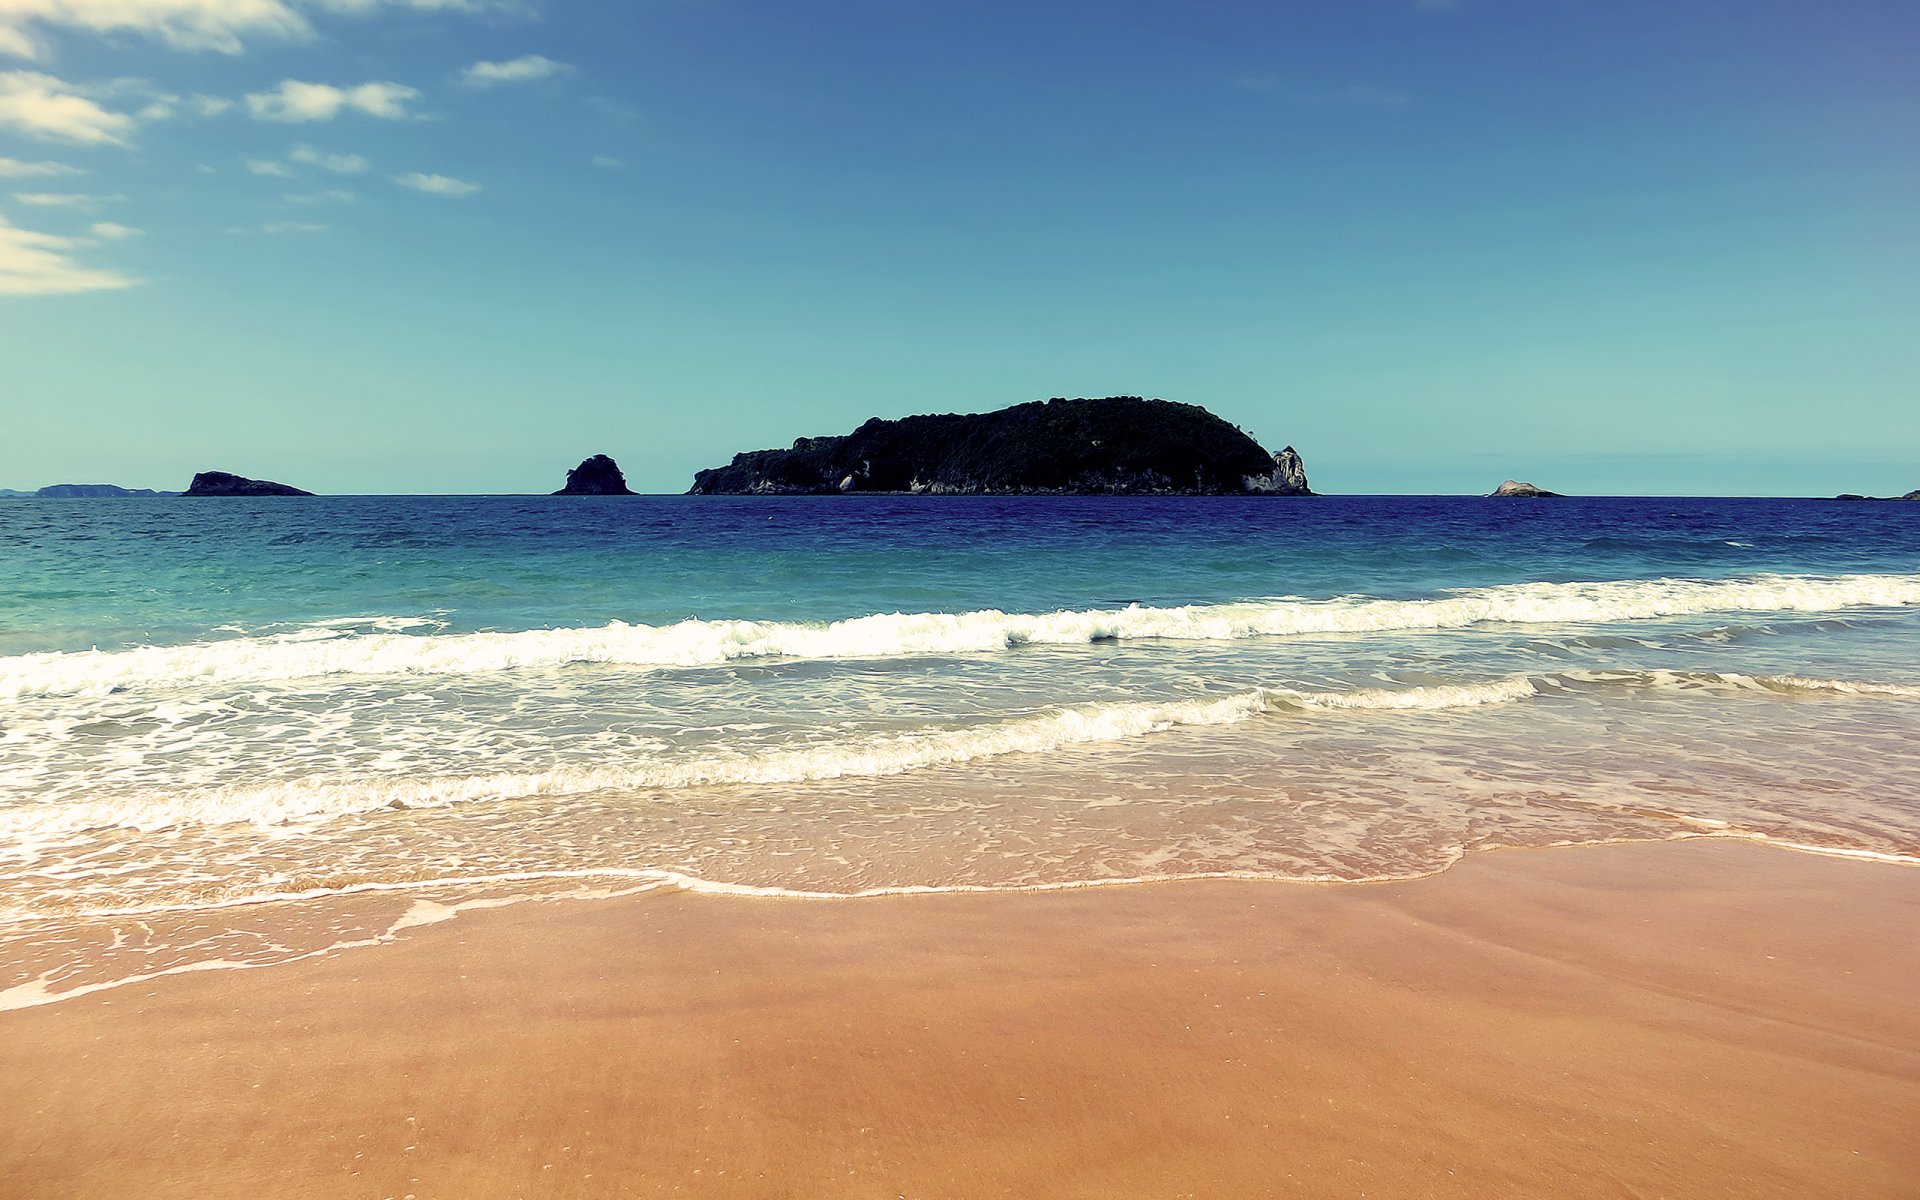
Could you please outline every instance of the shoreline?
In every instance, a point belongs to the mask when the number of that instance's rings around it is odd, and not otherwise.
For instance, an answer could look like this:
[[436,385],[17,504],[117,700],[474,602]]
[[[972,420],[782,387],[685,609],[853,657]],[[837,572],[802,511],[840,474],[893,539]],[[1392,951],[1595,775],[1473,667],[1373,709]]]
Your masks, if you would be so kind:
[[849,905],[744,903],[737,897],[659,888],[618,898],[513,905],[412,926],[382,945],[254,970],[201,971],[0,1014],[0,1075],[19,1081],[0,1105],[0,1196],[457,1195],[1322,1195],[1915,1195],[1920,1119],[1919,874],[1710,835],[1665,841],[1480,853],[1422,879],[1335,887],[1220,880],[1023,892],[927,892]]
[[[1892,867],[1920,867],[1920,856],[1788,841],[1760,833],[1703,830],[1659,838],[1631,838],[1552,845],[1508,845],[1460,851],[1446,863],[1426,872],[1375,878],[1282,875],[1268,872],[1223,870],[1034,883],[986,884],[907,884],[844,892],[718,881],[665,868],[586,868],[360,883],[329,889],[259,895],[197,904],[188,903],[95,911],[70,918],[44,918],[44,924],[73,926],[160,917],[189,919],[205,914],[382,898],[411,899],[386,929],[268,961],[196,960],[153,972],[91,982],[55,992],[45,989],[45,976],[0,987],[0,1014],[61,1004],[87,996],[191,974],[270,969],[394,944],[408,931],[461,918],[467,911],[488,911],[528,904],[560,905],[624,900],[657,893],[762,901],[855,902],[950,896],[1041,896],[1062,893],[1216,883],[1359,889],[1410,884],[1438,878],[1484,856],[1701,842],[1743,843],[1794,854]],[[504,884],[559,885],[568,883],[607,885],[603,890],[584,892],[549,891],[503,896],[484,895],[483,889]],[[469,899],[434,900],[426,894],[464,891]],[[42,923],[28,916],[19,926]]]

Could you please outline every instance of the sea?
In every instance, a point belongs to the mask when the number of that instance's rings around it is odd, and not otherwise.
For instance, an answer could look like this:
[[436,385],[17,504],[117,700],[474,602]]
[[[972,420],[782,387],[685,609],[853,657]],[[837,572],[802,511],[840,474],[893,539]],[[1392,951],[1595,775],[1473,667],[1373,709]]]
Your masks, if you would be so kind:
[[1695,837],[1739,838],[1860,859],[1920,862],[1920,504],[1751,499],[663,497],[21,500],[0,502],[0,1009],[49,1003],[186,971],[260,967],[377,944],[466,909],[680,889],[827,902],[928,890],[1060,888],[1208,876],[1351,884],[1418,877],[1496,849]]

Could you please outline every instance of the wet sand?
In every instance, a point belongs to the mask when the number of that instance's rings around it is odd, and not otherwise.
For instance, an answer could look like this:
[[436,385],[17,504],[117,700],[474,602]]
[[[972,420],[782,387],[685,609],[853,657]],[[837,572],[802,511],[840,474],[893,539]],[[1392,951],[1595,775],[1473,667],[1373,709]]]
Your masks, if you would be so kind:
[[11,1197],[984,1197],[1920,1197],[1920,868],[1823,859],[1739,842],[1696,842],[1489,853],[1427,881],[1359,887],[1212,881],[1038,894],[902,897],[857,901],[758,900],[676,893],[487,910],[407,932],[396,943],[263,970],[193,973],[0,1015],[0,1195]]

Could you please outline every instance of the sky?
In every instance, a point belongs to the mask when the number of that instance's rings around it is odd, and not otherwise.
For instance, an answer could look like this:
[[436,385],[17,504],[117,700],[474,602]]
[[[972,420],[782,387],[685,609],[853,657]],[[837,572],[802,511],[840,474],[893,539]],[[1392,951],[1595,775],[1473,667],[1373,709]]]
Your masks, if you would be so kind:
[[849,429],[869,417],[990,409],[1047,396],[1140,394],[1204,405],[1274,448],[1294,444],[1323,492],[1470,493],[1515,476],[1568,493],[1809,495],[1920,489],[1920,6],[1908,0],[454,0],[0,0],[0,488],[89,481],[178,490],[197,469],[224,469],[334,493],[549,491],[587,454],[613,454],[638,490],[674,492],[736,452]]

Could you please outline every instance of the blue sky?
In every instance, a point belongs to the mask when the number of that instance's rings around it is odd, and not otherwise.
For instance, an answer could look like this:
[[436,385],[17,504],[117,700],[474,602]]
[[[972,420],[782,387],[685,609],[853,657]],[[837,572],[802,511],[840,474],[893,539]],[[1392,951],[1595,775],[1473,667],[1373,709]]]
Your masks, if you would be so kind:
[[229,469],[329,492],[550,490],[587,453],[613,453],[638,488],[673,492],[732,453],[917,411],[976,411],[1049,395],[1145,394],[1203,404],[1274,446],[1298,445],[1320,489],[1361,492],[1482,492],[1508,475],[1589,493],[1811,494],[1920,488],[1920,5],[1739,0],[1341,0],[1098,4],[937,0],[0,0],[0,487],[92,480],[178,489],[196,469]]

